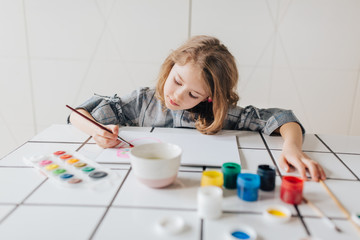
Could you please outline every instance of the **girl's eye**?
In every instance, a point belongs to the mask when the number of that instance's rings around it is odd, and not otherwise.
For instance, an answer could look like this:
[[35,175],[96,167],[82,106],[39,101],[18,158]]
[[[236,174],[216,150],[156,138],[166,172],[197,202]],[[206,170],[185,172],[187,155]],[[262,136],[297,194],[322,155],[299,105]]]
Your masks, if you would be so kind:
[[190,91],[189,96],[192,98],[197,99],[198,97],[193,95]]
[[181,85],[181,83],[175,79],[174,80],[175,84],[180,85]]

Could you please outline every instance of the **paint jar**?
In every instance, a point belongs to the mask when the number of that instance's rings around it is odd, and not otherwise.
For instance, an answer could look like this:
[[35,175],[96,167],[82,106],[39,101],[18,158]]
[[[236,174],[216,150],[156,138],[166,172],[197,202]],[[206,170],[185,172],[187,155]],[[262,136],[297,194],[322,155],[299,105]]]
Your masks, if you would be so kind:
[[229,162],[222,164],[222,170],[224,177],[224,187],[228,189],[236,189],[237,183],[237,176],[241,171],[241,167],[239,164],[230,162]]
[[206,170],[208,171],[203,171],[201,179],[201,185],[202,187],[207,186],[216,186],[222,188],[224,181],[223,175],[222,172],[217,171],[213,170]]
[[239,198],[245,201],[256,201],[258,198],[258,190],[260,186],[260,179],[259,175],[250,173],[239,173],[237,179],[237,190],[238,196]]
[[267,165],[259,165],[257,171],[257,173],[260,177],[260,189],[264,191],[273,191],[275,188],[275,182],[276,172],[274,167]]
[[205,219],[216,219],[220,217],[222,213],[222,205],[223,193],[222,189],[216,186],[204,186],[206,187],[201,187],[198,189],[197,198],[198,207],[197,210],[198,216]]
[[300,204],[302,200],[303,182],[301,178],[293,176],[283,176],[282,181],[280,193],[280,197],[283,202],[291,204]]

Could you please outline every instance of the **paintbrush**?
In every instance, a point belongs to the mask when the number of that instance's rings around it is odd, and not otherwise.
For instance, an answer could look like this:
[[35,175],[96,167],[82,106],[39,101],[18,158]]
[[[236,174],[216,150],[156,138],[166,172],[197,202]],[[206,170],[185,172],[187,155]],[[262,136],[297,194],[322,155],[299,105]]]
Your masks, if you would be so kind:
[[[108,129],[105,127],[101,125],[95,121],[86,116],[75,109],[71,107],[68,105],[65,106],[67,107],[73,111],[78,114],[82,117],[86,119],[94,124],[100,128],[112,134],[112,132]],[[130,147],[134,147],[135,146],[125,140],[119,136],[117,138],[122,141],[129,145]]]
[[334,222],[328,217],[315,205],[309,200],[304,197],[303,198],[302,200],[312,208],[323,220],[327,225],[339,232],[342,232],[340,228],[336,226]]
[[333,200],[339,208],[345,215],[348,221],[349,220],[357,230],[359,235],[360,233],[360,226],[358,226],[356,222],[352,219],[351,215],[341,203],[331,191],[325,183],[324,181],[320,180],[319,181],[322,186],[326,191],[328,194]]

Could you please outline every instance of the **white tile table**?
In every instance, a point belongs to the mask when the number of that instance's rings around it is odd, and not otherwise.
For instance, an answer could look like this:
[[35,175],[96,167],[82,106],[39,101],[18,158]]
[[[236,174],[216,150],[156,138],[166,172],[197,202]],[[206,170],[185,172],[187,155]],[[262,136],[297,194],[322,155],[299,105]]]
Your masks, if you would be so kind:
[[[89,137],[70,125],[53,125],[0,159],[0,239],[79,239],[156,239],[217,240],[225,239],[231,229],[244,225],[251,226],[257,233],[259,239],[293,239],[298,240],[313,237],[317,239],[356,239],[360,236],[319,183],[307,181],[304,185],[304,195],[316,205],[340,227],[343,232],[338,233],[328,227],[311,208],[303,203],[296,206],[283,203],[280,198],[281,176],[286,175],[298,175],[297,171],[285,174],[280,168],[277,172],[275,192],[259,192],[259,200],[255,202],[246,202],[237,197],[237,191],[224,189],[223,198],[223,213],[220,219],[212,220],[200,219],[197,214],[197,190],[200,185],[202,171],[206,169],[220,170],[223,159],[219,159],[219,165],[181,166],[175,183],[163,189],[151,189],[141,184],[134,176],[129,163],[99,163],[109,168],[119,176],[108,189],[101,191],[92,191],[88,189],[60,188],[32,167],[25,164],[22,159],[25,156],[50,153],[62,149],[73,151],[77,150],[87,158],[95,159],[104,151],[91,140],[83,144]],[[308,134],[305,137],[303,150],[311,157],[322,164],[328,176],[327,185],[350,212],[360,212],[360,137],[355,137]],[[251,172],[256,173],[258,164],[268,164],[277,167],[277,159],[281,153],[282,141],[281,137],[265,136],[257,132],[222,131],[220,135],[233,135],[240,157],[232,160],[241,162],[243,172]],[[267,221],[262,214],[266,206],[275,204],[288,206],[293,215],[288,223],[275,223]],[[185,230],[177,235],[165,235],[155,228],[160,218],[178,216],[185,220]],[[198,135],[200,133],[190,129],[132,128],[126,127],[126,131],[165,133]]]

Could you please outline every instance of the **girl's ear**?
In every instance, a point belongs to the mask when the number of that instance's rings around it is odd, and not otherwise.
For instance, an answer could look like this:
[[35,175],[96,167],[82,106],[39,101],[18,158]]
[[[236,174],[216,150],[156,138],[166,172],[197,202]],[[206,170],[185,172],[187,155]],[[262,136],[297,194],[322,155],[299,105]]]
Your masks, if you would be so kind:
[[201,101],[203,102],[207,102],[211,103],[212,101],[213,100],[209,97],[208,97],[203,100]]

